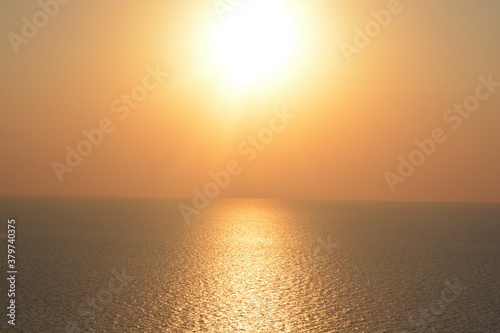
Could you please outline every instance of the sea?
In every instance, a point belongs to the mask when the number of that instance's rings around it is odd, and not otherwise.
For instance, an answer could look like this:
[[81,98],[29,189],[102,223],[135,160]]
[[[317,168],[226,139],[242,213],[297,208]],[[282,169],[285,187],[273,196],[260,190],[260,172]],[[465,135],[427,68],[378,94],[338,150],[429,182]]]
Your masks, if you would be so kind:
[[500,332],[500,203],[365,202],[239,198],[213,200],[185,219],[178,208],[180,204],[191,205],[191,199],[145,198],[2,196],[0,200],[0,265],[2,310],[0,332],[270,332],[375,332]]

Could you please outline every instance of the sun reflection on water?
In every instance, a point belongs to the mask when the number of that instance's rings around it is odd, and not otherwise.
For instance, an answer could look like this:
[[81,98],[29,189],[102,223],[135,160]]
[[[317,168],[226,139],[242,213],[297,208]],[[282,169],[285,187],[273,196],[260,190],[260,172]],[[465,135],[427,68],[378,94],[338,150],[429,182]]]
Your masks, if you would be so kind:
[[283,304],[290,304],[292,295],[289,275],[290,271],[283,260],[286,253],[285,239],[282,235],[287,232],[287,224],[282,222],[284,217],[277,206],[247,203],[219,211],[218,225],[223,231],[220,236],[218,245],[222,251],[214,259],[213,281],[217,281],[213,291],[219,298],[221,305],[219,315],[226,319],[227,323],[218,328],[222,330],[232,329],[244,332],[287,332],[287,322],[293,321]]
[[[282,206],[280,201],[244,199],[213,202],[199,221],[186,234],[186,239],[182,240],[183,254],[181,259],[183,269],[174,273],[175,281],[169,281],[167,290],[170,296],[164,296],[164,304],[173,310],[168,319],[169,323],[175,322],[174,328],[182,332],[307,332],[318,325],[318,320],[327,316],[321,282],[317,275],[318,269],[303,260],[312,256],[317,245],[312,238],[304,233],[304,215],[298,210],[292,210]],[[319,326],[329,324],[324,320]]]

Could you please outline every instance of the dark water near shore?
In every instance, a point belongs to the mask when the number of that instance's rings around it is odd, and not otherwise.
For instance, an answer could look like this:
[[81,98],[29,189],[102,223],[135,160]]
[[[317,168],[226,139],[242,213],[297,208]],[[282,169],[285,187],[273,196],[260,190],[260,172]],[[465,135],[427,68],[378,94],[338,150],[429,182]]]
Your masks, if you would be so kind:
[[[239,199],[214,201],[189,224],[185,224],[178,209],[179,201],[169,199],[0,197],[1,233],[6,233],[7,218],[16,217],[16,331],[25,332],[364,332],[500,332],[500,205],[488,204],[417,203],[368,203]],[[0,331],[11,331],[7,324],[6,238],[1,238],[2,317]]]

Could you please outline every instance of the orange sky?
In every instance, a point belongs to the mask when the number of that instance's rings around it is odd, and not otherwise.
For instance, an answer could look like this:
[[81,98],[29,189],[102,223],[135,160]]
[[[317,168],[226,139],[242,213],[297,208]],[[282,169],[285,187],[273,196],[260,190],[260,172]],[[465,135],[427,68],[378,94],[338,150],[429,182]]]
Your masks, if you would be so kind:
[[[237,89],[224,80],[211,55],[214,31],[222,22],[212,0],[193,3],[185,1],[72,1],[54,6],[53,0],[41,0],[52,12],[46,23],[42,13],[36,33],[22,26],[42,9],[38,1],[5,1],[0,4],[1,54],[2,64],[0,112],[0,195],[21,194],[167,196],[191,196],[195,187],[200,189],[211,180],[209,173],[223,170],[229,161],[235,160],[242,169],[221,192],[221,196],[263,196],[374,200],[421,200],[500,201],[500,130],[500,87],[484,86],[484,80],[500,81],[500,4],[497,0],[471,1],[350,1],[281,1],[294,18],[296,47],[290,67],[260,83]],[[390,185],[386,178],[387,171],[398,177],[399,155],[407,159],[417,147],[414,141],[430,138],[435,128],[441,128],[447,138],[403,181]],[[270,125],[276,111],[285,108],[294,116],[272,140],[249,161],[239,148]],[[79,165],[57,177],[53,162],[68,167],[66,146],[74,149],[86,138],[82,131],[98,128],[104,119],[107,131]],[[389,23],[370,39],[369,45],[347,59],[344,44],[354,45],[356,28],[364,29],[374,18],[372,11],[379,11],[396,8]],[[475,111],[465,112],[459,127],[457,113],[448,109],[467,100],[472,103],[478,91],[483,98]],[[120,100],[123,94],[130,94],[135,90],[136,97],[146,93],[142,101],[133,107]],[[245,8],[242,0],[230,15]],[[24,38],[23,31],[34,36]]]

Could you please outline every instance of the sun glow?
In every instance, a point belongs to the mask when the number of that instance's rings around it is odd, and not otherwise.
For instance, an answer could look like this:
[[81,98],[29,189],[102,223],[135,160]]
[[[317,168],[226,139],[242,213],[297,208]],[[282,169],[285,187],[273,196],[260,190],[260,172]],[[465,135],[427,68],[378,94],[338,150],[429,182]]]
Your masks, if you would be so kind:
[[225,15],[221,23],[216,30],[214,45],[214,54],[216,65],[231,85],[240,86],[245,86],[252,83],[259,83],[267,79],[275,78],[289,66],[296,51],[296,27],[292,16],[280,0],[246,0]]

